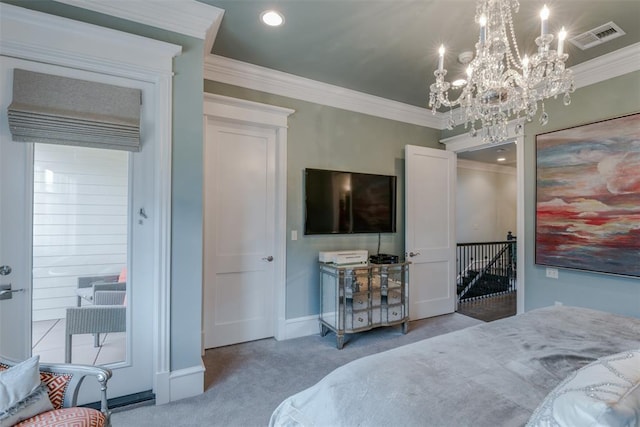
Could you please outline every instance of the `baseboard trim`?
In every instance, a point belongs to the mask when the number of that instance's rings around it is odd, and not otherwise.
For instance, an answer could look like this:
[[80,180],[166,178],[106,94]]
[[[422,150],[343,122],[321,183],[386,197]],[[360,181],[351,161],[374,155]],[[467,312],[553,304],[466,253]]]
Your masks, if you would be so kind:
[[284,340],[319,334],[319,328],[319,315],[312,315],[303,317],[288,319],[285,322],[285,329]]
[[[112,410],[130,407],[133,405],[137,405],[142,403],[151,404],[152,401],[155,401],[155,394],[150,390],[140,392],[127,395],[108,399],[107,403],[109,410]],[[97,401],[78,406],[101,410],[101,401]]]
[[169,376],[169,395],[170,401],[174,401],[189,397],[200,395],[204,392],[204,374],[205,370],[203,362],[201,361],[200,365],[174,371],[171,372]]

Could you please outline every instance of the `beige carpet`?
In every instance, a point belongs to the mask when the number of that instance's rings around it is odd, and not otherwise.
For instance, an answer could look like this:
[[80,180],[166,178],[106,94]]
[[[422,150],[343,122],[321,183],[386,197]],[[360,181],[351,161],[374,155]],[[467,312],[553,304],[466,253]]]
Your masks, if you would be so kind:
[[283,341],[268,339],[219,348],[206,351],[204,362],[206,367],[205,380],[206,391],[202,395],[159,406],[145,406],[121,410],[112,415],[112,426],[222,426],[229,427],[266,426],[272,412],[283,399],[310,386],[339,366],[361,357],[434,336],[457,330],[484,322],[456,313],[428,319],[411,322],[408,333],[403,335],[399,326],[378,329],[358,334],[348,335],[342,350],[336,349],[335,336],[332,332],[323,338],[318,335]]

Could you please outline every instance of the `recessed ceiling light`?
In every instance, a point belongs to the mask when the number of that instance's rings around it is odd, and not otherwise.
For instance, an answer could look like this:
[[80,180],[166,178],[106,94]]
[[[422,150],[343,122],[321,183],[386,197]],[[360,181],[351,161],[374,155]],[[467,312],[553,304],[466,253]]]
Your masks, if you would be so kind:
[[274,10],[268,10],[261,13],[260,18],[263,23],[269,26],[281,26],[284,22],[284,16],[280,13]]
[[506,161],[506,158],[502,157],[498,158],[497,159],[498,162],[502,162]]

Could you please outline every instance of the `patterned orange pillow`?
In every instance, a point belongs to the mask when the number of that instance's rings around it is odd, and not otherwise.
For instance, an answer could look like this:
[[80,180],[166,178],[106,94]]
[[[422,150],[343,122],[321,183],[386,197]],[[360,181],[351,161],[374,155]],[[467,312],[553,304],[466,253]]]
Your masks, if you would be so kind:
[[70,381],[73,375],[69,374],[59,374],[41,370],[40,375],[41,382],[44,382],[48,388],[48,396],[55,410],[63,407],[64,396]]
[[79,427],[100,427],[104,426],[106,420],[105,416],[101,412],[94,409],[81,407],[56,409],[42,413],[16,424],[14,427],[66,427],[70,426]]

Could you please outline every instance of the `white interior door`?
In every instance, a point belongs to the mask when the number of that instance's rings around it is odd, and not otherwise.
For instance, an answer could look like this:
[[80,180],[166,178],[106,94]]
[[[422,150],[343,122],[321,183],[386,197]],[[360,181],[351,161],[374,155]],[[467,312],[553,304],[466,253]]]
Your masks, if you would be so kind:
[[455,236],[455,219],[456,157],[454,152],[415,146],[405,146],[405,213],[406,217],[405,232],[405,248],[407,259],[411,261],[409,269],[409,316],[413,320],[454,312],[456,307],[455,258],[456,241]]
[[276,130],[254,126],[228,123],[207,118],[205,127],[204,172],[204,347],[210,348],[274,336],[274,291],[275,285],[274,264]]
[[[0,355],[22,360],[32,355],[32,304],[34,268],[33,262],[34,188],[34,144],[12,142],[7,119],[7,108],[11,101],[13,69],[18,68],[76,78],[139,88],[145,93],[150,94],[149,84],[45,64],[0,56],[0,265],[11,267],[11,273],[0,276],[0,284],[11,283],[12,289],[24,289],[13,294],[13,299],[0,300]],[[124,239],[127,255],[120,261],[129,267],[127,277],[127,321],[124,353],[121,361],[107,365],[115,374],[109,382],[109,398],[153,389],[153,372],[152,345],[153,317],[152,308],[153,282],[154,200],[154,160],[153,131],[149,130],[140,153],[125,153],[125,167],[128,171],[127,214],[127,235]],[[83,386],[81,402],[99,400],[99,390],[95,387]],[[152,121],[152,112],[142,107],[142,123]],[[68,223],[75,223],[81,215],[67,217]],[[146,208],[144,218],[137,215],[140,208]],[[109,237],[109,226],[105,226],[103,235]],[[153,107],[153,96],[148,96],[148,105]],[[63,239],[67,237],[53,235],[50,240]],[[65,336],[59,336],[63,348]],[[74,280],[69,287],[77,286]],[[106,196],[95,195],[106,200]]]

